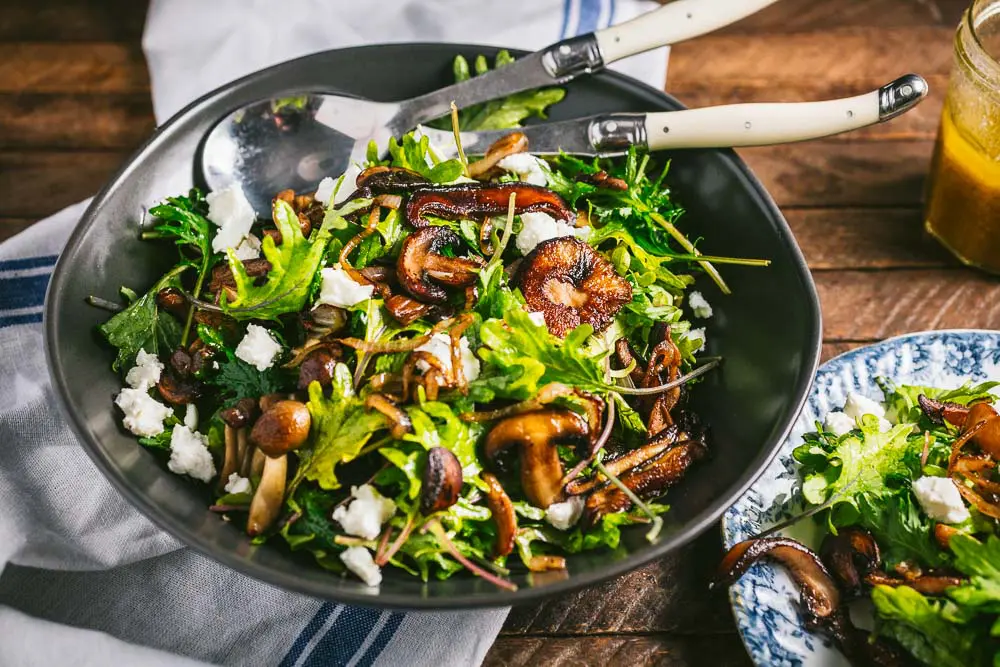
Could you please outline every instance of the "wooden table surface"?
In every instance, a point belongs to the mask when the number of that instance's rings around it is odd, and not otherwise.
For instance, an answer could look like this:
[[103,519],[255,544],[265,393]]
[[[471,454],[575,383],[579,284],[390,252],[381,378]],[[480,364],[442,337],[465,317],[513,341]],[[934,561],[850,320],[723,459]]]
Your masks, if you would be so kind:
[[[1000,323],[1000,284],[994,279],[961,267],[921,232],[921,196],[951,61],[953,32],[967,0],[785,0],[725,31],[674,48],[666,88],[690,106],[747,101],[806,101],[866,92],[912,70],[928,78],[933,95],[913,112],[890,123],[837,138],[804,144],[740,151],[783,209],[810,265],[823,303],[824,358],[883,338],[917,330],[962,327],[990,328]],[[139,46],[146,4],[132,0],[0,0],[0,241],[45,216],[94,193],[125,158],[154,129],[146,68]],[[672,556],[606,584],[541,604],[515,608],[486,660],[486,665],[748,665],[723,593],[709,593],[706,582],[722,548],[715,529]]]

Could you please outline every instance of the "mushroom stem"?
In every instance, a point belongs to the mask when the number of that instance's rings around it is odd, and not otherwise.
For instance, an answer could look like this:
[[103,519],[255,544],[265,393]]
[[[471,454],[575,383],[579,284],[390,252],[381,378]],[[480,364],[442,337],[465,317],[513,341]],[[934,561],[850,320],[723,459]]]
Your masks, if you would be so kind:
[[219,475],[218,484],[218,489],[221,491],[225,487],[229,477],[232,473],[237,471],[239,460],[238,456],[237,431],[242,431],[245,429],[235,429],[227,424],[224,427],[224,434],[225,450],[223,467]]
[[283,503],[287,477],[287,454],[276,458],[265,457],[261,479],[251,502],[246,532],[252,536],[260,535],[274,524],[278,517]]

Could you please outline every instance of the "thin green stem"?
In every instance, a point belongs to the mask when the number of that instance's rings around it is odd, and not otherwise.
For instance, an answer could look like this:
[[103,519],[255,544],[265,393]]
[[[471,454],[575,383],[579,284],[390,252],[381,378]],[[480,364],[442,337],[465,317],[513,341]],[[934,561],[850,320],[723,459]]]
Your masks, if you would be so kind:
[[[194,295],[200,296],[204,280],[209,268],[210,256],[203,254],[203,260],[200,272],[194,288]],[[181,339],[181,347],[186,347],[192,326],[193,322],[193,318],[196,308],[196,304],[191,304],[186,320]]]
[[686,250],[697,259],[699,263],[706,272],[716,283],[724,294],[731,294],[731,290],[711,262],[704,259],[702,254],[695,247],[676,227],[658,212],[647,208],[646,211],[649,216],[660,225]]
[[674,261],[688,261],[711,262],[715,264],[738,265],[756,267],[767,267],[771,265],[771,260],[748,258],[737,258],[716,256],[696,255],[670,255],[667,260]]

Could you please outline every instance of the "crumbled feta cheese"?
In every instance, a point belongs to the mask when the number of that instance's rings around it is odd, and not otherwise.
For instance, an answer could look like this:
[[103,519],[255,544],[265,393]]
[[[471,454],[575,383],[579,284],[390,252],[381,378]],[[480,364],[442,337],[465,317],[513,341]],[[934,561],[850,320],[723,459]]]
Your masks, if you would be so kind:
[[259,258],[261,255],[261,240],[253,234],[248,234],[234,250],[235,257],[244,262],[250,260]]
[[865,415],[873,415],[878,418],[880,431],[885,432],[891,429],[892,425],[889,421],[885,419],[885,408],[879,403],[860,394],[851,391],[848,395],[843,412],[856,421]]
[[347,168],[344,173],[340,178],[340,184],[339,188],[335,188],[335,193],[333,196],[333,204],[338,205],[346,201],[355,189],[354,185],[358,176],[362,171],[360,166],[352,162]]
[[545,519],[550,525],[559,530],[563,531],[570,530],[578,521],[582,513],[584,506],[584,500],[582,496],[573,496],[564,502],[554,503],[547,508],[545,514]]
[[855,419],[850,417],[840,410],[828,413],[824,421],[824,429],[829,432],[839,437],[853,430],[857,427]]
[[337,180],[331,177],[324,177],[318,185],[314,195],[314,199],[325,206],[328,204],[336,188]]
[[529,184],[543,187],[548,185],[548,179],[540,159],[529,153],[522,152],[506,156],[496,164],[499,168],[517,175],[521,181]]
[[237,472],[231,473],[224,488],[225,492],[229,494],[251,493],[252,487],[249,479],[241,476]]
[[237,248],[248,234],[256,218],[256,214],[239,185],[235,184],[225,189],[210,193],[205,197],[209,206],[208,219],[220,227],[213,240],[213,251],[217,253],[223,253],[227,248]]
[[272,366],[276,357],[281,351],[282,347],[265,328],[254,324],[249,324],[245,335],[235,350],[236,357],[255,367],[261,372]]
[[146,391],[158,383],[160,379],[161,373],[164,369],[164,365],[155,354],[146,353],[144,349],[140,349],[136,358],[136,365],[127,372],[125,380],[129,387],[143,391]]
[[363,285],[353,280],[347,272],[338,264],[331,267],[322,269],[321,274],[322,280],[320,294],[316,304],[324,304],[344,308],[349,308],[372,297],[374,290],[374,285]]
[[689,296],[689,304],[695,317],[703,319],[707,319],[712,317],[714,313],[711,306],[701,293],[697,291],[692,291]]
[[685,334],[685,338],[690,341],[701,340],[701,345],[692,351],[696,353],[704,350],[707,342],[706,332],[705,328],[696,328],[690,330]]
[[207,447],[208,437],[182,424],[175,426],[172,432],[170,444],[171,452],[167,467],[176,474],[185,474],[204,482],[209,482],[216,473],[214,462],[212,456]]
[[199,418],[197,408],[195,404],[187,404],[183,421],[185,426],[192,430],[197,430]]
[[529,317],[533,323],[539,326],[543,326],[546,325],[545,317],[543,312],[537,311],[535,312],[529,312]]
[[523,255],[527,255],[538,245],[547,240],[568,236],[575,236],[583,241],[589,237],[590,227],[574,227],[566,223],[555,219],[545,213],[539,212],[528,212],[520,215],[522,227],[516,238],[516,246]]
[[381,583],[382,577],[380,568],[376,565],[369,550],[362,546],[352,546],[343,551],[340,555],[340,558],[347,568],[356,575],[367,585],[371,587],[376,587]]
[[115,399],[115,403],[124,413],[123,424],[131,432],[141,437],[153,437],[163,432],[164,428],[163,422],[172,414],[172,409],[150,397],[146,389],[124,388]]
[[[439,359],[446,373],[450,373],[452,369],[451,350],[451,339],[449,335],[444,333],[437,333],[427,342],[415,349],[418,351],[427,352]],[[463,371],[466,381],[472,381],[478,378],[481,369],[479,360],[471,349],[467,337],[461,337],[459,341],[459,348]],[[417,368],[425,373],[431,366],[425,361],[417,361]]]
[[962,523],[971,517],[955,484],[951,479],[944,477],[924,476],[913,482],[912,489],[920,505],[931,519],[941,522],[951,524]]
[[371,540],[376,539],[380,534],[382,525],[395,514],[396,506],[392,500],[384,497],[371,485],[365,484],[359,487],[352,487],[351,495],[355,499],[346,507],[342,505],[336,508],[333,514],[333,519],[340,523],[347,534],[356,536]]

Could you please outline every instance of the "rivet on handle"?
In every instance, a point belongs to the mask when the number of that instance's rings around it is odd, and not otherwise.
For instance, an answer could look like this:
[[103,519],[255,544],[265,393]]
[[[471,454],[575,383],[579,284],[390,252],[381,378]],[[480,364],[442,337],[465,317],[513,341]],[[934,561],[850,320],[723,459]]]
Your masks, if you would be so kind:
[[879,121],[883,122],[902,114],[920,102],[929,92],[928,83],[921,77],[914,74],[907,74],[879,89]]

